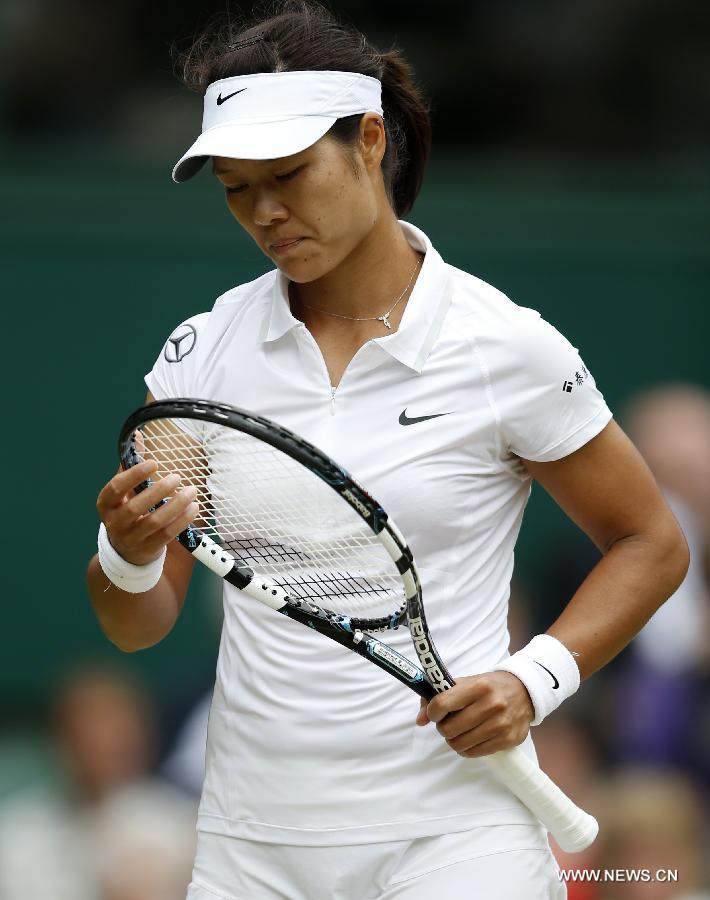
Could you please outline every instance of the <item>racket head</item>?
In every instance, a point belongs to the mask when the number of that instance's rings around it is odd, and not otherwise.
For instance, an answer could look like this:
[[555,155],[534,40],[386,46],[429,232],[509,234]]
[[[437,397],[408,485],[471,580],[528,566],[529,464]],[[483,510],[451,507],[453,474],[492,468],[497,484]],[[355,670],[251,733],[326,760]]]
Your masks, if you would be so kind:
[[347,621],[352,630],[373,631],[399,627],[413,609],[417,614],[421,608],[421,586],[410,549],[384,509],[347,471],[306,440],[270,420],[230,405],[184,398],[149,403],[134,412],[124,424],[119,437],[119,456],[124,469],[151,458],[159,465],[152,481],[177,472],[184,486],[197,486],[200,511],[197,519],[178,538],[191,551],[204,535],[231,554],[243,570],[251,570],[287,589],[289,601],[300,606],[304,601]]

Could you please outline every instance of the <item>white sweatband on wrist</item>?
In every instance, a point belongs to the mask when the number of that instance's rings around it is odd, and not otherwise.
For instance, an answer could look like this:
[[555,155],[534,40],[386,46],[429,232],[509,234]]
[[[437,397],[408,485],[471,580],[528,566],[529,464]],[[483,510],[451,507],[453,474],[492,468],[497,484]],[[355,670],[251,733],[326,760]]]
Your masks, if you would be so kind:
[[496,666],[494,670],[510,672],[519,678],[528,691],[536,714],[530,725],[538,725],[566,699],[578,690],[580,683],[580,674],[578,666],[572,653],[557,639],[547,634],[541,634],[536,636],[523,648]]
[[162,574],[167,548],[163,548],[163,553],[156,560],[144,565],[136,565],[124,560],[111,544],[105,525],[101,522],[98,534],[98,557],[102,570],[112,583],[124,591],[131,593],[140,593],[148,591],[158,583]]

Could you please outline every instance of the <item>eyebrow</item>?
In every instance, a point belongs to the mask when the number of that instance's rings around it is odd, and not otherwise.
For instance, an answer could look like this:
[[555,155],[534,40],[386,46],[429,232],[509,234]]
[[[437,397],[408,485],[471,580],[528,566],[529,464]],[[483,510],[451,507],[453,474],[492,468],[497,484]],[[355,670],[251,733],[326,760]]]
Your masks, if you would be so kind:
[[[227,176],[233,173],[231,169],[220,169],[213,163],[212,171],[215,176]],[[265,160],[263,161],[271,163],[273,168],[279,168],[283,163],[283,158],[281,159]],[[301,157],[304,151],[291,155],[291,158]],[[294,160],[294,164],[301,164],[301,160]]]
[[213,174],[218,177],[232,177],[241,178],[243,177],[239,172],[235,172],[231,169],[221,169],[213,167]]
[[212,170],[214,175],[220,176],[224,176],[229,174],[231,170],[224,169],[220,169],[213,165],[213,166]]

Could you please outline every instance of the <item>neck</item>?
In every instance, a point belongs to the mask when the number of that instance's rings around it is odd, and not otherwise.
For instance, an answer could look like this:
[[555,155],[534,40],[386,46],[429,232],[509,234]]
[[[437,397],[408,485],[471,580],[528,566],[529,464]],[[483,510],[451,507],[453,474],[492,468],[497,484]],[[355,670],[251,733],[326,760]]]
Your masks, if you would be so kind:
[[336,314],[347,317],[376,317],[388,312],[404,292],[395,312],[400,314],[416,281],[415,275],[423,255],[410,246],[396,218],[392,218],[385,228],[373,228],[348,256],[334,269],[319,279],[305,283],[290,282],[289,291],[293,313],[303,319],[307,313]]

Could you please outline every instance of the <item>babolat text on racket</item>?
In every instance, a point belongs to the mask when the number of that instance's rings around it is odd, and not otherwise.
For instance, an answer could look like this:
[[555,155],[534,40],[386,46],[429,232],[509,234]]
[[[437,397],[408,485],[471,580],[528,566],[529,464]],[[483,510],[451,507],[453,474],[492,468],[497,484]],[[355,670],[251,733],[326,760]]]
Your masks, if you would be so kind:
[[[126,469],[149,459],[157,462],[156,480],[178,473],[182,487],[197,487],[198,517],[177,538],[198,561],[252,598],[321,633],[377,665],[427,700],[455,684],[436,650],[426,622],[419,578],[411,550],[390,516],[344,469],[308,442],[270,420],[224,404],[188,399],[157,401],[137,409],[126,421],[118,438],[121,463]],[[565,851],[584,850],[597,836],[597,820],[576,806],[518,746],[482,757],[499,779],[537,816]],[[401,625],[408,625],[419,666],[370,632],[386,632]]]

